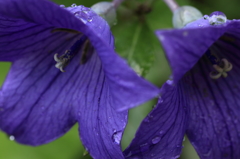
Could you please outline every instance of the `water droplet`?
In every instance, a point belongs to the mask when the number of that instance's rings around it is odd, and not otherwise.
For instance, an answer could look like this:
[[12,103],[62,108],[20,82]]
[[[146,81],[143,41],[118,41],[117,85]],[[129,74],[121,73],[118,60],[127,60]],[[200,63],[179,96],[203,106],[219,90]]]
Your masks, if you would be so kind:
[[160,97],[158,101],[158,103],[163,103],[163,99]]
[[122,131],[118,131],[114,130],[114,132],[112,136],[112,139],[114,143],[119,144],[120,144],[121,139],[122,135]]
[[126,158],[131,157],[132,153],[132,151],[131,151],[126,155],[125,156]]
[[61,8],[65,8],[65,5],[60,5]]
[[183,137],[183,141],[185,141],[185,137]]
[[164,131],[162,130],[159,132],[161,136],[162,134],[163,136]]
[[178,148],[182,146],[179,144],[175,146]]
[[160,143],[158,142],[162,139],[161,138],[157,136],[158,137],[156,137],[152,139],[152,143],[155,144]]
[[79,15],[80,12],[78,11],[72,14],[76,15],[75,16]]
[[165,82],[169,85],[173,85],[174,84],[173,80],[170,79]]
[[151,121],[147,118],[146,117],[143,121],[148,123],[149,122]]
[[149,150],[149,147],[148,143],[147,143],[140,145],[140,148],[141,152],[145,152]]
[[166,38],[162,35],[157,36],[159,37],[160,41],[164,41],[165,39]]
[[226,23],[227,19],[226,15],[223,13],[218,11],[214,11],[216,12],[211,13],[208,19],[210,24],[213,25],[218,25]]
[[180,157],[180,155],[177,155],[173,158],[176,159]]
[[9,138],[9,140],[14,141],[15,139],[16,138],[12,135],[10,135]]
[[93,18],[91,16],[87,18],[88,22],[92,22]]
[[238,123],[238,119],[234,119],[234,123],[237,124]]
[[74,3],[70,6],[72,7],[76,7],[78,6]]
[[208,15],[204,15],[203,18],[207,20],[209,17]]
[[188,36],[188,32],[186,31],[184,31],[183,34],[184,37]]

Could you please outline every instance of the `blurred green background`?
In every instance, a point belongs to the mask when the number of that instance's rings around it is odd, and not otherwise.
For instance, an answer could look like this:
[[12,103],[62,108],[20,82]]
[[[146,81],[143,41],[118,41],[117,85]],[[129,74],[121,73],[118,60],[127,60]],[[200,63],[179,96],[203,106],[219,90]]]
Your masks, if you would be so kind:
[[[116,42],[116,50],[120,55],[128,60],[130,65],[140,74],[155,84],[161,86],[168,78],[171,73],[163,52],[159,43],[154,34],[154,30],[164,28],[172,28],[171,20],[172,14],[163,2],[162,0],[126,0],[118,10],[118,23],[112,29]],[[84,150],[79,138],[77,129],[78,125],[75,125],[67,134],[51,143],[37,147],[33,147],[22,145],[10,140],[8,136],[2,132],[0,132],[0,159],[90,159],[90,155],[83,156]],[[191,5],[197,7],[204,14],[209,14],[214,11],[221,11],[225,13],[229,19],[240,19],[240,15],[238,11],[240,4],[240,0],[233,0],[229,1],[223,0],[178,0],[177,2],[181,5]],[[127,147],[134,135],[142,119],[143,119],[156,103],[156,99],[131,110],[129,114],[129,122],[123,137],[122,144],[123,149]],[[194,150],[186,139],[183,143],[184,147],[181,157],[183,159],[199,159]],[[65,6],[69,6],[74,3],[78,5],[84,5],[88,7],[99,1],[97,0],[53,0],[59,4],[64,4]],[[3,83],[5,77],[10,67],[10,63],[2,63],[0,65],[0,83]],[[148,14],[137,16],[136,11],[141,4],[146,4],[152,10]]]

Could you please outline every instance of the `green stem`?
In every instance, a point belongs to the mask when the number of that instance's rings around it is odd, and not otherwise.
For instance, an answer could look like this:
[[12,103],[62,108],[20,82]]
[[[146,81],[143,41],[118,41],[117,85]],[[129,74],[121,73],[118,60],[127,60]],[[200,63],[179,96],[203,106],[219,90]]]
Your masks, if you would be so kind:
[[141,24],[139,25],[138,25],[134,33],[133,38],[132,44],[127,58],[130,63],[131,61],[135,50],[139,37],[140,33],[142,29],[142,24]]

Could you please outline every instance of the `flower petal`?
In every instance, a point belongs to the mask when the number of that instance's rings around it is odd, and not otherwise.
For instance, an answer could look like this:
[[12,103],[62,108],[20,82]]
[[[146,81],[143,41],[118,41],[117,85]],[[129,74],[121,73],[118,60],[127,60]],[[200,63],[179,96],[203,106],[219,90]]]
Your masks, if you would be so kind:
[[182,147],[182,143],[186,128],[188,119],[186,106],[187,106],[186,100],[184,98],[182,90],[180,84],[176,85],[172,85],[172,81],[169,81],[163,85],[161,92],[162,96],[159,100],[157,105],[148,115],[143,121],[140,126],[132,142],[128,148],[124,152],[126,158],[130,158],[139,157],[144,159],[157,158],[176,158],[180,155]]
[[[158,89],[148,82],[141,78],[131,69],[129,67],[126,62],[117,55],[114,51],[113,38],[110,32],[110,29],[106,21],[89,9],[82,6],[78,6],[77,9],[78,10],[66,8],[70,11],[67,11],[52,3],[48,1],[44,0],[23,0],[19,1],[13,0],[5,0],[7,1],[0,0],[0,14],[13,18],[23,19],[27,22],[31,23],[40,24],[46,26],[61,28],[65,28],[79,31],[85,35],[89,38],[93,46],[96,50],[98,55],[102,62],[104,72],[107,79],[108,83],[111,88],[112,96],[114,99],[112,105],[116,108],[120,110],[125,110],[138,105],[154,97],[159,93],[159,89]],[[75,16],[72,14],[69,12],[74,12]]]
[[[76,73],[73,71],[79,67],[79,58],[74,59],[66,69],[67,73],[63,73],[54,67],[55,63],[53,56],[56,52],[60,52],[64,49],[70,47],[68,43],[64,43],[65,40],[61,40],[58,36],[58,45],[54,45],[39,48],[35,53],[15,61],[12,65],[8,75],[1,89],[0,108],[0,128],[9,134],[14,135],[16,140],[22,143],[33,145],[37,145],[45,143],[55,139],[66,132],[76,121],[75,115],[72,109],[72,97],[66,94],[77,89],[74,89],[71,76]],[[53,52],[46,52],[50,49]],[[75,63],[75,67],[70,67]],[[47,39],[45,42],[50,43]],[[28,50],[31,50],[30,46]]]
[[[228,76],[225,78],[222,77],[216,80],[214,80],[209,77],[209,73],[213,68],[203,57],[183,79],[186,89],[185,95],[188,99],[191,107],[190,112],[189,127],[188,125],[187,134],[191,142],[202,159],[209,159],[216,158],[220,159],[239,158],[240,154],[239,150],[240,140],[240,128],[239,124],[240,120],[239,113],[240,115],[240,99],[239,95],[240,89],[240,81],[239,83],[240,73],[239,71],[240,67],[239,62],[240,56],[239,52],[240,50],[239,46],[240,42],[239,35],[240,37],[239,28],[240,24],[233,22],[229,25],[227,32],[209,49],[220,58],[227,58],[233,65],[233,69],[228,72]],[[235,28],[229,27],[231,26],[235,26]]]
[[[0,0],[0,18],[4,19],[0,25],[0,37],[7,36],[3,30],[12,36],[5,41],[0,41],[0,46],[5,47],[4,50],[0,50],[0,60],[9,61],[13,62],[12,67],[2,88],[0,94],[0,128],[9,134],[14,135],[16,140],[24,144],[37,145],[45,143],[55,139],[65,133],[76,121],[80,122],[81,126],[80,132],[83,142],[90,152],[95,158],[115,158],[111,155],[119,154],[119,158],[122,158],[119,142],[121,138],[121,134],[126,124],[126,111],[119,113],[116,112],[116,108],[127,109],[146,101],[159,93],[159,89],[155,87],[137,75],[114,51],[113,38],[108,25],[104,20],[89,9],[82,6],[77,7],[78,11],[67,8],[63,9],[56,5],[48,1],[42,0],[23,0],[19,1],[13,0],[8,0],[4,1]],[[63,53],[73,45],[83,34],[87,36],[95,50],[91,49],[91,58],[83,65],[79,65],[81,57],[81,52],[74,57],[66,68],[66,72],[62,73],[54,67],[55,63],[54,58],[54,53]],[[50,33],[57,28],[61,28],[75,30],[81,32],[78,34],[74,34],[67,32],[60,32]],[[98,140],[103,142],[96,142],[94,127],[97,131],[101,128],[101,134]],[[86,120],[90,121],[90,126],[86,125]],[[20,30],[14,29],[23,25]],[[71,12],[75,11],[75,17]],[[106,117],[112,117],[111,120]],[[112,152],[107,151],[109,148]],[[95,143],[92,147],[91,143]]]
[[155,31],[157,36],[161,42],[165,51],[171,67],[173,74],[173,79],[175,83],[182,78],[183,75],[192,68],[207,50],[225,31],[226,27],[209,26],[205,25],[206,22],[202,19],[192,23],[196,24],[200,24],[196,26],[194,25],[188,25],[190,26],[182,29],[162,30]]
[[79,118],[78,116],[78,121],[80,125],[79,129],[80,133],[81,140],[84,145],[86,149],[91,155],[94,159],[124,159],[122,152],[120,143],[121,141],[122,135],[126,125],[128,112],[126,111],[121,112],[117,112],[111,104],[111,90],[109,89],[107,80],[103,73],[103,72],[101,67],[101,71],[92,72],[92,75],[96,74],[98,77],[91,77],[91,83],[95,83],[95,87],[89,87],[87,91],[90,93],[86,94],[84,100],[81,100],[82,103],[82,107],[79,107],[78,112]]

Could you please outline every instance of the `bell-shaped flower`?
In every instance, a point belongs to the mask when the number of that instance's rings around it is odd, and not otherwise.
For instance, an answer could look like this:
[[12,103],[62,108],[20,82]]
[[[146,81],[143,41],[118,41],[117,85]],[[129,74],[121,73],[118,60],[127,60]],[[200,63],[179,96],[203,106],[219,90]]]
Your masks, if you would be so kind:
[[[35,146],[47,143],[59,137],[68,131],[77,121],[80,125],[79,132],[82,142],[92,157],[102,159],[123,158],[120,143],[122,134],[127,122],[127,109],[140,104],[158,95],[159,90],[154,86],[140,77],[128,66],[126,62],[117,55],[114,50],[114,39],[110,31],[109,26],[106,21],[89,8],[73,5],[67,8],[61,7],[47,0],[0,0],[0,61],[8,61],[13,63],[0,92],[0,129],[8,134],[18,142],[21,143]],[[124,111],[119,112],[120,109]]]
[[240,145],[240,99],[239,95],[240,91],[240,63],[240,20],[227,20],[226,16],[221,12],[214,12],[209,16],[205,16],[195,21],[188,24],[183,29],[156,30],[156,34],[161,42],[172,69],[172,80],[168,80],[161,88],[161,96],[156,107],[152,111],[143,121],[132,143],[124,152],[127,158],[133,158],[137,156],[148,159],[155,159],[160,158],[167,159],[179,157],[183,146],[183,140],[185,132],[201,159],[233,159],[240,158],[240,153],[239,149]]

